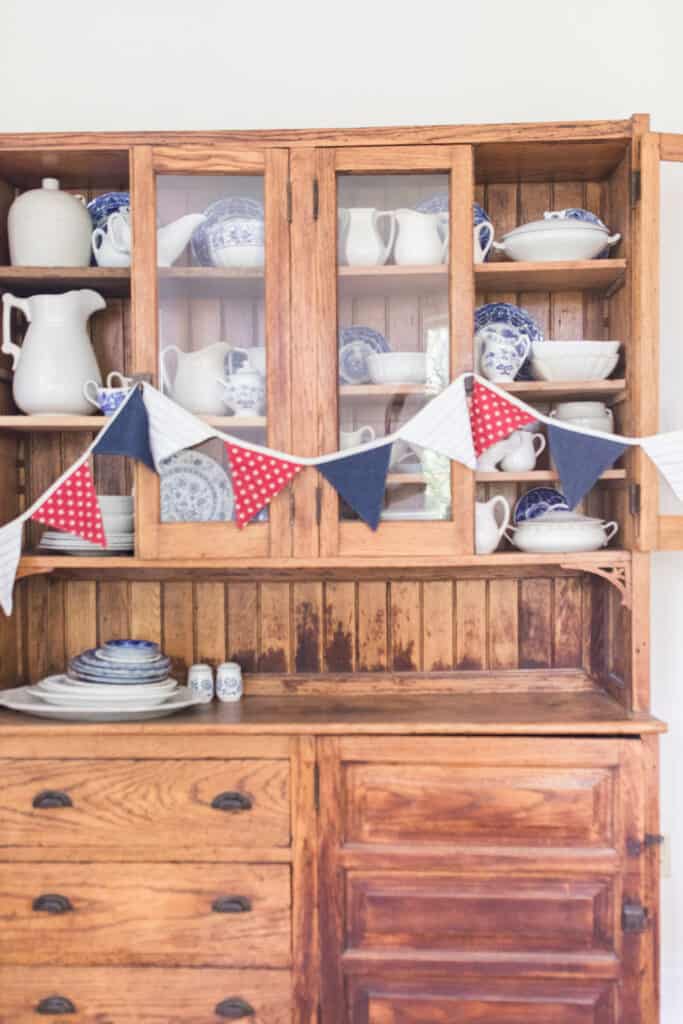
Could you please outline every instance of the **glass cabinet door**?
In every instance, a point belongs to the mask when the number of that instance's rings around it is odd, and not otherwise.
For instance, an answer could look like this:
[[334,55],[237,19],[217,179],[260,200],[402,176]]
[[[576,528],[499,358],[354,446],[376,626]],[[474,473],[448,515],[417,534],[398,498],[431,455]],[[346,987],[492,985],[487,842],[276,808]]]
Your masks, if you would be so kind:
[[[287,450],[289,438],[289,404],[285,330],[289,273],[287,261],[286,230],[287,155],[282,152],[233,155],[215,149],[195,154],[186,149],[152,151],[152,215],[154,231],[148,226],[147,251],[138,254],[146,269],[146,280],[154,279],[156,304],[154,323],[146,322],[155,342],[146,359],[158,388],[180,406],[237,439]],[[176,557],[287,556],[289,505],[287,490],[273,500],[241,531],[235,524],[235,502],[227,452],[223,439],[215,438],[172,456],[161,465],[158,482],[142,476],[144,522],[140,524],[141,546],[152,557]]]
[[[328,345],[337,345],[336,380],[327,383],[329,413],[326,449],[353,447],[395,432],[445,388],[453,377],[469,367],[472,329],[472,176],[470,147],[409,148],[397,150],[337,151],[321,186],[321,215],[336,234],[336,253],[326,252],[335,264],[323,270],[336,319],[325,324]],[[465,493],[471,486],[471,475],[444,456],[399,440],[392,447],[380,526],[374,535],[347,505],[328,492],[324,495],[321,540],[325,554],[459,554],[472,552],[472,504]]]

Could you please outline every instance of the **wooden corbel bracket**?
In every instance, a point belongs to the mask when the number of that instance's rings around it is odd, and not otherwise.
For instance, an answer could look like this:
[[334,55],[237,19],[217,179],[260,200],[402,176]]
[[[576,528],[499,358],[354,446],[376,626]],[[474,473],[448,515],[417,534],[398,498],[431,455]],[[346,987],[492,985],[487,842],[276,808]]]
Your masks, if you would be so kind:
[[617,565],[609,564],[603,565],[593,562],[580,562],[574,561],[570,564],[561,564],[561,568],[578,570],[594,574],[605,579],[621,593],[621,605],[628,609],[632,609],[632,580],[630,563],[621,563]]

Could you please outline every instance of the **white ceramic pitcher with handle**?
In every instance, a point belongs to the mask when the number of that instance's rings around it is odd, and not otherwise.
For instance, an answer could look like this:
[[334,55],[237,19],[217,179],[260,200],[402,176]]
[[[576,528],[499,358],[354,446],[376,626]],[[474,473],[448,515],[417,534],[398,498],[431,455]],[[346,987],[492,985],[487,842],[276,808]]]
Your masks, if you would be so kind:
[[[379,211],[373,208],[350,208],[339,211],[338,222],[339,237],[338,242],[338,256],[340,263],[352,266],[369,266],[385,264],[390,256],[396,233],[396,215],[390,211]],[[381,220],[387,220],[389,225],[388,241],[385,242],[379,228]]]
[[448,254],[449,224],[449,216],[448,212],[425,213],[410,209],[398,209],[395,214],[397,223],[397,236],[394,248],[394,259],[396,264],[417,265],[436,265],[445,262]]
[[[503,535],[509,524],[511,513],[509,503],[502,495],[496,495],[487,502],[476,502],[475,511],[475,549],[477,554],[489,554],[495,551]],[[502,514],[500,522],[496,516],[496,507],[501,509]]]
[[[195,351],[186,352],[173,345],[165,347],[160,354],[161,377],[164,393],[190,412],[206,415],[224,415],[223,388],[217,379],[225,374],[225,363],[227,354],[233,349],[227,342],[219,341]],[[170,378],[168,359],[170,353],[174,353],[176,358],[175,378]]]
[[[94,410],[84,396],[83,389],[88,380],[94,380],[99,387],[102,380],[96,357],[87,332],[87,321],[91,314],[106,307],[103,297],[94,290],[84,289],[58,294],[37,295],[23,299],[6,292],[3,296],[3,325],[2,352],[13,356],[13,394],[15,403],[25,414],[90,415]],[[11,316],[12,308],[22,312],[29,324],[21,347],[11,340]]]

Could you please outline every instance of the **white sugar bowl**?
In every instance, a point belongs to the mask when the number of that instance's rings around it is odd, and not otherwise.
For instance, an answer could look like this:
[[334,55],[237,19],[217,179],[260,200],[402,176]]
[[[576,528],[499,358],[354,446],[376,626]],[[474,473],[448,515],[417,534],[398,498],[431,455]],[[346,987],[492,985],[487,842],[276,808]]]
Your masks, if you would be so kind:
[[609,433],[614,433],[614,418],[612,410],[603,402],[597,401],[575,401],[556,403],[550,415],[557,419],[577,427]]

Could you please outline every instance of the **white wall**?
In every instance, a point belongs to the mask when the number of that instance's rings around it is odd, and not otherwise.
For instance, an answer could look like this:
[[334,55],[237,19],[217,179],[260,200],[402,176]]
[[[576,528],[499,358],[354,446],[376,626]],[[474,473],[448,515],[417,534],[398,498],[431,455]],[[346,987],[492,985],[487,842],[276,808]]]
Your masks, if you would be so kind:
[[[650,111],[656,130],[683,131],[683,85],[680,41],[683,17],[680,0],[577,0],[573,5],[543,0],[494,0],[397,2],[393,0],[345,0],[337,5],[310,0],[241,3],[213,0],[118,0],[110,5],[83,0],[0,0],[0,131],[303,127],[610,118]],[[672,836],[673,876],[663,882],[663,1022],[677,1024],[683,1014],[683,833],[678,817],[675,778],[683,763],[676,750],[683,734],[683,712],[677,703],[677,684],[683,677],[683,555],[666,554],[653,558],[653,673],[656,710],[672,727],[663,744],[663,829]],[[664,238],[663,338],[666,352],[666,426],[683,425],[683,411],[675,408],[683,377],[683,343],[677,299],[683,256],[683,168],[676,168],[664,177],[665,207],[669,218],[678,204],[677,226],[669,225]]]

